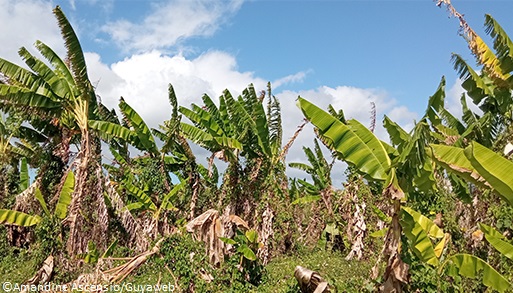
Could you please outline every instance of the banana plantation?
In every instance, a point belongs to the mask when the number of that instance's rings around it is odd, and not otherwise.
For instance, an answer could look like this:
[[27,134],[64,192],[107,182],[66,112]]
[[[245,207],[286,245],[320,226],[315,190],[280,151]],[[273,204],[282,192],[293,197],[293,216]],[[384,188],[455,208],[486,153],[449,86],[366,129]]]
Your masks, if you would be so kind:
[[[479,66],[473,67],[457,53],[451,58],[462,82],[461,117],[446,108],[446,82],[443,76],[430,97],[425,97],[426,111],[408,132],[388,117],[379,117],[390,138],[384,141],[374,134],[374,127],[345,117],[343,109],[317,107],[314,102],[298,97],[297,106],[305,118],[291,138],[283,137],[280,99],[272,94],[271,83],[263,90],[250,85],[238,97],[225,90],[220,97],[202,96],[202,104],[181,105],[171,83],[168,87],[170,118],[152,129],[121,96],[116,110],[105,107],[89,78],[84,55],[76,34],[60,7],[53,9],[67,53],[61,56],[43,42],[35,41],[36,57],[25,48],[18,49],[23,65],[0,58],[0,281],[3,292],[36,292],[91,292],[374,292],[513,292],[513,114],[513,42],[492,15],[485,15],[486,43],[447,1],[441,1],[460,22],[461,32]],[[287,162],[287,153],[306,124],[313,125],[316,137],[313,148],[304,147],[304,162]],[[342,189],[333,187],[332,169],[338,160],[348,164]],[[287,177],[290,167],[304,171],[304,179]],[[209,159],[198,158],[193,150],[201,148],[209,154]]]

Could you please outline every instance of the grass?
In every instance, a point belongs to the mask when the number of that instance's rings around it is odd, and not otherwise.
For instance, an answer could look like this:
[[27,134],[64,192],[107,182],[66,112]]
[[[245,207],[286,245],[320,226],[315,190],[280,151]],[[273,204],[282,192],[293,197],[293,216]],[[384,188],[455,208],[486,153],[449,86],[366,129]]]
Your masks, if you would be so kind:
[[[263,293],[270,292],[285,293],[300,292],[294,274],[295,267],[298,265],[318,272],[322,277],[328,281],[330,285],[336,288],[337,292],[371,292],[375,289],[373,284],[369,277],[373,261],[369,260],[358,261],[354,260],[349,261],[345,260],[345,255],[338,252],[332,252],[315,249],[311,251],[305,248],[293,255],[281,256],[272,260],[265,268],[265,274],[262,284],[250,291]],[[154,262],[151,261],[142,266],[137,273],[128,277],[124,282],[134,284],[165,284],[169,283],[174,284],[174,279],[166,269],[159,266]],[[223,288],[219,288],[220,292],[226,290]]]
[[[225,282],[231,278],[227,275],[218,276],[223,280],[216,279],[207,287],[209,292],[281,292],[285,293],[300,292],[299,287],[294,277],[295,266],[301,266],[317,272],[338,292],[363,292],[372,291],[376,288],[369,277],[371,268],[375,260],[349,261],[345,260],[345,255],[339,252],[333,252],[317,249],[300,248],[292,254],[280,256],[274,259],[266,266],[261,284],[257,287],[244,287],[240,290],[231,286],[234,285]],[[3,250],[0,262],[0,283],[8,282],[21,284],[32,277],[39,268],[39,263],[34,256],[35,252],[27,250],[16,250],[9,248]],[[180,273],[174,269],[171,273],[163,264],[163,258],[156,256],[149,260],[124,280],[125,285],[133,286],[175,284],[180,283]],[[53,279],[55,283],[68,278],[62,278],[66,272],[57,272]],[[81,270],[87,270],[92,268],[87,266]],[[199,287],[195,292],[202,292]],[[184,250],[188,250],[188,248],[181,246]],[[119,292],[119,286],[117,291],[109,292]]]
[[[298,292],[299,288],[293,274],[296,266],[298,265],[317,272],[332,286],[336,287],[338,292],[365,292],[367,288],[372,290],[373,286],[369,279],[370,271],[373,264],[371,261],[361,261],[353,260],[349,261],[345,260],[345,256],[340,253],[321,250],[309,250],[305,249],[291,256],[282,256],[273,260],[266,266],[267,274],[266,282],[258,287],[258,292]],[[297,287],[296,291],[291,290]]]
[[21,284],[32,276],[39,268],[37,268],[38,262],[35,257],[32,257],[26,250],[16,251],[12,250],[9,254],[4,255],[0,263],[0,283],[8,282]]

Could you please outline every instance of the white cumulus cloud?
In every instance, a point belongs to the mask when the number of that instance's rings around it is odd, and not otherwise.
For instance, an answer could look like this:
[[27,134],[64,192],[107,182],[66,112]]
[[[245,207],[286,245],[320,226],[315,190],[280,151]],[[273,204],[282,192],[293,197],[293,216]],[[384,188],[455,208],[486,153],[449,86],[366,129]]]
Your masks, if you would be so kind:
[[239,72],[234,57],[226,53],[218,51],[210,51],[194,59],[190,60],[181,55],[168,56],[156,51],[146,53],[137,54],[109,66],[102,63],[97,54],[91,53],[86,54],[90,76],[93,84],[97,84],[97,91],[101,96],[104,103],[110,107],[116,107],[119,97],[123,96],[128,103],[144,118],[151,127],[156,127],[170,116],[171,107],[168,100],[167,88],[170,82],[173,86],[180,105],[188,107],[192,102],[201,103],[202,94],[208,94],[215,102],[225,89],[229,89],[233,95],[237,95],[252,82],[257,90],[264,89],[266,82],[262,79],[257,77],[251,72]]
[[300,72],[280,78],[272,82],[273,88],[276,89],[283,85],[287,84],[292,83],[302,82],[306,77],[306,76],[309,71],[300,71]]
[[166,48],[174,45],[182,39],[194,36],[210,36],[234,13],[238,11],[242,4],[242,0],[174,0],[163,3],[155,4],[151,12],[141,23],[137,23],[124,19],[115,21],[107,24],[103,27],[103,31],[109,34],[114,42],[122,48],[137,51],[139,52]]
[[0,0],[0,57],[19,64],[22,62],[17,53],[20,47],[24,46],[34,53],[33,45],[37,39],[50,46],[59,54],[63,55],[65,51],[57,23],[52,13],[53,4],[49,1],[35,0]]

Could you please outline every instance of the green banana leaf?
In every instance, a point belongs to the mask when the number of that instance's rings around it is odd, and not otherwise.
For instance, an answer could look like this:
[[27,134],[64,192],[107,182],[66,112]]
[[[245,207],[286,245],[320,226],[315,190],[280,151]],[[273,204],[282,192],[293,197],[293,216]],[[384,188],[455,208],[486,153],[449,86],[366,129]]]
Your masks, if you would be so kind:
[[321,136],[327,139],[331,148],[336,151],[344,160],[353,165],[360,171],[374,179],[384,181],[387,179],[387,174],[390,168],[391,163],[387,153],[384,147],[381,143],[369,130],[365,131],[358,122],[352,121],[349,125],[345,125],[336,118],[304,99],[299,97],[298,105],[307,119],[318,129]]
[[247,238],[249,242],[250,243],[257,243],[258,239],[258,232],[256,230],[252,229],[251,229],[245,232],[246,239]]
[[29,86],[36,85],[36,87],[43,86],[45,83],[43,79],[35,74],[29,70],[11,62],[0,57],[0,72],[6,77],[12,80],[14,80],[21,85],[25,86]]
[[111,146],[109,146],[109,149],[113,156],[116,162],[121,166],[129,166],[128,162],[125,159],[120,153]]
[[513,43],[512,41],[504,30],[494,18],[488,14],[485,14],[485,26],[486,30],[494,40],[494,48],[500,61],[500,65],[503,72],[513,72]]
[[87,125],[92,129],[97,130],[101,137],[107,140],[113,138],[113,137],[118,138],[131,142],[133,142],[134,138],[134,133],[129,129],[121,125],[111,122],[106,121],[90,120]]
[[392,144],[401,148],[410,140],[411,140],[411,136],[403,129],[400,126],[385,115],[384,117],[383,124],[384,127],[387,131],[391,140]]
[[405,212],[411,215],[416,223],[417,224],[432,238],[440,239],[444,237],[444,233],[442,229],[437,226],[434,222],[425,216],[418,212],[408,207],[402,207],[401,209]]
[[20,177],[20,182],[19,187],[20,185],[20,191],[24,191],[25,190],[29,187],[30,183],[30,179],[29,176],[27,159],[26,158],[22,158],[21,160]]
[[251,261],[255,261],[257,258],[256,254],[255,253],[249,246],[245,244],[241,244],[237,249],[237,251],[243,254],[244,258],[245,258]]
[[304,171],[309,174],[312,174],[314,171],[312,167],[310,165],[303,163],[292,162],[288,164],[289,166],[289,167],[298,169]]
[[425,113],[424,118],[428,118],[432,125],[436,126],[441,125],[442,121],[441,117],[439,117],[439,111],[444,108],[445,98],[445,89],[446,81],[445,77],[442,77],[441,81],[435,93],[429,98],[428,102],[428,106]]
[[223,121],[218,108],[211,98],[206,94],[202,95],[202,100],[204,104],[206,109],[208,112],[217,123],[223,131],[231,129],[228,126],[230,121]]
[[300,204],[308,204],[310,203],[319,201],[321,198],[321,196],[317,195],[310,195],[312,196],[307,196],[301,197],[297,199],[292,202],[293,205]]
[[93,88],[89,80],[84,54],[77,36],[69,22],[59,6],[58,6],[53,9],[54,16],[57,18],[58,24],[61,30],[61,34],[64,40],[67,52],[66,56],[69,61],[71,70],[72,70],[74,78],[78,87],[84,94],[88,93],[89,97],[83,98],[90,102],[90,106],[92,107],[96,98],[94,95]]
[[479,225],[481,230],[483,231],[486,239],[493,247],[503,255],[512,260],[513,260],[513,245],[506,241],[502,239],[506,238],[500,233],[496,230],[490,226],[480,223]]
[[54,213],[57,218],[62,219],[66,217],[69,205],[70,205],[72,198],[73,190],[74,192],[75,178],[73,172],[69,171],[66,177],[66,179],[62,187],[58,201],[56,205]]
[[183,122],[181,122],[180,125],[182,131],[186,137],[195,143],[196,143],[202,146],[208,147],[212,141],[213,139],[212,135],[197,127]]
[[491,186],[477,171],[472,165],[469,159],[465,156],[464,149],[456,147],[451,146],[434,144],[430,144],[432,152],[431,154],[434,160],[445,169],[451,172],[456,174],[462,178],[475,184],[482,187],[486,187],[490,188]]
[[129,180],[123,180],[122,185],[125,189],[135,196],[139,201],[141,203],[150,210],[156,213],[157,209],[157,208],[150,197],[142,190],[128,181]]
[[36,215],[32,216],[22,212],[10,210],[2,209],[0,209],[0,224],[14,225],[26,227],[32,226],[37,224],[41,222],[42,218],[41,217]]
[[493,93],[490,87],[486,85],[485,81],[480,77],[478,73],[474,71],[472,67],[458,54],[452,54],[452,60],[455,69],[458,73],[461,79],[463,79],[462,87],[466,90],[468,94],[476,105],[480,104],[483,99],[488,96],[493,96]]
[[387,235],[388,229],[386,226],[385,228],[375,231],[374,232],[369,234],[370,237],[377,238],[381,238],[385,237],[386,233]]
[[70,87],[67,81],[56,74],[48,65],[31,54],[23,46],[18,52],[25,62],[36,74],[44,79],[47,85],[51,88],[51,92],[58,97],[66,97],[71,91]]
[[216,120],[213,117],[211,113],[200,107],[194,104],[191,104],[192,110],[184,107],[180,107],[180,112],[188,118],[197,125],[201,125],[204,129],[208,130],[209,133],[214,136],[220,136],[225,134],[223,130]]
[[347,125],[351,131],[357,135],[373,152],[373,154],[377,159],[381,163],[386,170],[391,166],[391,161],[386,150],[386,148],[379,139],[375,136],[373,132],[371,131],[365,126],[358,121],[353,119],[349,119],[351,120],[347,120]]
[[44,43],[38,40],[34,45],[45,59],[55,68],[54,72],[56,72],[60,77],[64,78],[69,85],[75,85],[75,81],[69,69],[61,58],[48,46]]
[[144,121],[136,111],[127,103],[121,98],[119,103],[119,107],[129,126],[133,127],[134,131],[140,142],[141,146],[136,146],[154,155],[158,155],[159,151],[151,131]]
[[509,205],[513,206],[513,162],[512,162],[491,150],[483,146],[476,142],[472,142],[465,150],[465,154],[470,161],[472,165],[486,180]]
[[449,270],[449,275],[453,275],[458,274],[462,276],[474,279],[482,272],[483,280],[484,285],[500,292],[504,292],[511,288],[511,283],[503,276],[487,263],[483,260],[475,256],[467,254],[456,254],[446,259],[446,260],[439,269],[439,273],[441,274],[448,263],[453,264]]
[[426,217],[411,209],[406,207],[402,207],[401,225],[406,236],[412,243],[410,247],[420,260],[436,267],[439,263],[439,260],[435,252],[430,236],[440,238],[444,237],[443,231],[430,220]]
[[257,97],[253,87],[249,87],[251,88],[247,91],[250,93],[251,97],[255,102],[253,105],[253,119],[255,122],[255,126],[257,133],[258,140],[264,154],[265,154],[269,157],[272,156],[271,151],[271,147],[269,137],[269,127],[266,114],[264,110],[263,103],[258,101],[258,97]]
[[135,203],[128,204],[124,207],[129,211],[135,211],[143,208],[146,206],[141,202],[133,202]]
[[40,204],[44,212],[48,217],[50,214],[49,210],[43,196],[40,190],[36,187],[35,191],[35,195],[34,195],[36,199]]
[[61,103],[57,102],[46,96],[36,93],[29,89],[24,88],[13,85],[0,84],[0,95],[1,99],[8,102],[16,105],[34,107],[39,108],[52,109],[57,109],[61,108]]
[[182,179],[179,184],[176,184],[171,190],[162,200],[160,210],[164,209],[165,210],[174,210],[178,209],[172,204],[172,199],[176,198],[178,192],[184,189],[186,185],[187,181]]

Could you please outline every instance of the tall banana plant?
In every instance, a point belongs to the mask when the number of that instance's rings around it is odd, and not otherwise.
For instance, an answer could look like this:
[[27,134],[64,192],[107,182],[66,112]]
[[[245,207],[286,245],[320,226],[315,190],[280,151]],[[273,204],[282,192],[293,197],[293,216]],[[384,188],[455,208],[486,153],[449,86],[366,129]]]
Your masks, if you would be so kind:
[[493,47],[495,52],[491,50],[481,38],[475,32],[471,37],[467,39],[472,52],[483,69],[479,74],[460,56],[456,54],[453,55],[454,66],[464,81],[462,85],[476,105],[480,105],[480,108],[485,112],[491,112],[495,114],[505,114],[511,111],[512,102],[510,89],[513,88],[513,81],[512,77],[513,69],[513,43],[507,34],[497,21],[491,15],[485,15],[485,26],[486,32],[493,38]]
[[[56,125],[60,131],[59,135],[65,154],[69,153],[69,143],[75,137],[80,143],[80,148],[76,159],[76,174],[77,180],[72,199],[68,221],[70,228],[70,234],[67,245],[69,253],[74,254],[85,253],[91,235],[102,235],[107,229],[107,215],[100,181],[94,178],[101,175],[101,167],[98,162],[100,150],[99,142],[89,131],[88,120],[97,116],[97,101],[94,89],[88,77],[85,59],[78,39],[72,27],[59,6],[53,10],[61,31],[67,52],[66,60],[61,59],[52,49],[42,42],[36,41],[35,47],[43,57],[44,61],[31,54],[26,48],[20,48],[19,54],[25,62],[27,69],[0,58],[0,73],[6,78],[6,83],[0,84],[0,108],[6,112],[23,109],[28,110],[35,118],[26,120],[32,124],[36,122]],[[95,219],[101,219],[99,223],[88,223],[83,216],[86,212],[92,212],[98,215]],[[91,202],[84,204],[85,197],[92,199],[99,209],[90,210]],[[99,233],[86,233],[87,226]],[[64,163],[68,164],[69,156],[63,155]],[[91,185],[90,179],[98,183]],[[95,239],[101,243],[102,239]]]
[[[189,108],[179,106],[179,112],[189,119],[190,123],[182,122],[179,127],[186,138],[206,149],[212,153],[210,163],[215,157],[228,163],[227,170],[224,175],[219,201],[220,209],[226,206],[230,207],[231,213],[240,215],[252,225],[254,223],[260,225],[258,229],[260,238],[264,246],[259,252],[265,264],[268,258],[268,243],[272,236],[273,231],[274,205],[279,202],[271,199],[287,196],[288,186],[284,162],[286,151],[290,146],[294,138],[282,148],[282,136],[280,104],[272,94],[270,84],[268,84],[267,97],[267,112],[264,103],[266,96],[265,90],[259,96],[252,85],[245,89],[239,97],[234,98],[227,89],[221,96],[217,105],[207,94],[203,96],[203,106],[193,105]],[[258,203],[263,201],[267,203],[264,207]],[[257,220],[263,217],[262,221]]]
[[[479,70],[474,70],[459,54],[453,54],[453,60],[454,66],[463,81],[462,86],[466,91],[466,95],[471,98],[474,104],[478,106],[485,113],[483,117],[487,116],[487,123],[493,123],[492,134],[495,138],[490,145],[480,141],[480,143],[486,146],[504,146],[508,137],[503,135],[504,130],[512,131],[511,126],[513,106],[512,92],[513,86],[513,42],[498,22],[491,15],[485,15],[485,22],[484,22],[486,33],[492,38],[493,44],[493,51],[485,42],[467,23],[463,15],[458,13],[448,1],[442,1],[450,8],[449,11],[454,15],[459,18],[462,29],[464,33],[463,35],[468,44],[472,54],[475,56],[477,63],[483,67]],[[488,134],[484,131],[484,135]]]
[[[229,163],[228,169],[233,176],[232,183],[242,179],[240,172],[245,172],[249,179],[262,178],[280,171],[276,169],[283,165],[281,142],[282,136],[280,109],[279,102],[270,92],[270,84],[268,89],[269,93],[268,104],[266,113],[263,102],[265,95],[257,96],[254,88],[251,84],[236,100],[227,89],[219,99],[219,106],[207,95],[202,96],[204,107],[192,103],[191,108],[180,107],[179,111],[193,123],[182,122],[180,126],[181,130],[186,137],[209,151],[216,157]],[[239,158],[245,157],[244,164]]]
[[89,120],[89,127],[95,130],[101,138],[107,142],[111,142],[111,150],[115,160],[119,163],[127,162],[131,160],[128,155],[127,151],[118,147],[119,143],[114,138],[133,146],[140,151],[145,153],[141,156],[132,161],[156,160],[161,164],[161,173],[166,179],[165,184],[169,192],[169,185],[170,179],[168,173],[170,171],[184,159],[181,153],[178,157],[174,155],[167,155],[166,152],[159,148],[157,144],[157,138],[165,138],[165,135],[154,129],[150,129],[139,114],[121,97],[119,104],[119,108],[123,116],[123,123],[121,123],[115,114],[110,121],[104,120]]
[[[453,173],[465,180],[483,188],[490,189],[500,196],[507,204],[513,206],[513,180],[511,176],[513,169],[513,162],[505,158],[476,142],[472,142],[465,148],[435,144],[431,145],[432,151],[432,155],[439,165],[446,169],[449,173]],[[467,254],[456,254],[446,259],[445,263],[441,266],[440,270],[441,274],[446,264],[450,264],[456,268],[456,272],[466,277],[475,278],[481,270],[483,273],[483,284],[501,292],[505,291],[512,288],[512,284],[482,259],[476,256]],[[479,224],[488,242],[502,254],[508,258],[513,259],[513,245],[504,239],[504,236],[491,227],[483,224]]]
[[395,148],[380,140],[368,129],[356,120],[344,120],[331,107],[330,114],[304,99],[299,97],[298,105],[307,119],[315,126],[318,136],[331,150],[335,152],[338,158],[348,163],[358,172],[369,180],[378,181],[384,183],[383,196],[392,201],[392,216],[385,239],[384,255],[388,257],[386,270],[384,276],[385,281],[381,288],[385,291],[390,290],[402,291],[402,284],[407,283],[408,265],[403,262],[400,257],[401,235],[405,235],[410,241],[413,252],[423,261],[436,266],[446,241],[443,232],[425,217],[413,210],[402,206],[408,195],[417,192],[430,192],[435,185],[432,162],[426,151],[426,147],[429,140],[429,129],[425,121],[419,122],[410,134],[405,131],[395,123],[386,117],[384,122]]

